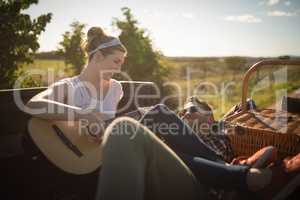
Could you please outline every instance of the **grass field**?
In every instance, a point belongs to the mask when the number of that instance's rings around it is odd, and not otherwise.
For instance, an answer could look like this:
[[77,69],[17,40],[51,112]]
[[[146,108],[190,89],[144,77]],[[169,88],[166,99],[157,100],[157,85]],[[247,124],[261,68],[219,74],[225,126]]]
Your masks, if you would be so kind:
[[[242,80],[247,69],[233,71],[227,69],[222,59],[214,59],[216,60],[204,61],[196,61],[192,62],[176,60],[171,60],[172,72],[170,75],[169,80],[175,80],[185,92],[182,98],[182,100],[191,95],[195,95],[209,103],[214,109],[214,114],[217,119],[221,118],[232,106],[237,104],[241,101],[242,91]],[[254,74],[249,83],[248,97],[254,98],[257,106],[261,108],[269,106],[281,100],[282,96],[289,94],[294,90],[300,88],[300,67],[296,68],[280,66],[282,67],[275,67],[265,68]],[[189,90],[187,82],[190,84],[189,88],[193,88]],[[191,91],[188,94],[187,90]]]
[[[32,84],[38,84],[38,86],[46,86],[52,83],[53,82],[65,77],[72,76],[74,73],[70,66],[66,65],[63,60],[49,60],[36,59],[33,63],[29,64],[24,64],[20,69],[21,73],[32,73],[43,74],[41,75],[33,75],[31,76],[34,81],[35,81],[37,82]],[[31,86],[32,81],[28,84],[27,82],[24,86],[25,87]]]
[[[190,61],[191,60],[177,59],[166,59],[165,62],[167,62],[170,69],[170,73],[166,79],[166,83],[172,84],[174,89],[173,91],[179,109],[182,107],[184,99],[188,96],[195,95],[209,103],[214,109],[216,119],[218,119],[224,115],[232,106],[238,104],[241,99],[242,80],[246,69],[233,71],[227,69],[222,59],[202,59]],[[273,104],[277,100],[296,89],[300,88],[300,68],[296,69],[287,68],[286,71],[281,68],[272,68],[272,70],[260,70],[259,73],[255,74],[249,84],[250,86],[249,93],[259,107],[267,107]],[[23,71],[27,72],[31,70],[40,70],[43,74],[42,76],[32,77],[35,80],[41,85],[47,85],[54,81],[61,79],[61,78],[74,75],[74,71],[61,60],[44,60],[38,59],[33,62],[35,63],[22,66]],[[285,80],[285,72],[288,78],[289,79]],[[47,76],[50,81],[51,82],[47,82]]]

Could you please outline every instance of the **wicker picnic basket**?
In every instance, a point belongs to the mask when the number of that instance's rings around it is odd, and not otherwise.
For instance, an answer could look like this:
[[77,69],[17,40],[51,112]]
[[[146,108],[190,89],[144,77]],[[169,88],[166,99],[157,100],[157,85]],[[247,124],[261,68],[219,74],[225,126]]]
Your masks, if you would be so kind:
[[256,71],[263,66],[269,67],[270,66],[283,65],[300,66],[300,60],[279,60],[264,60],[253,65],[246,73],[243,80],[242,98],[240,111],[228,115],[223,119],[226,123],[231,125],[228,131],[232,146],[235,156],[249,156],[264,146],[272,145],[278,148],[278,155],[282,158],[288,156],[294,155],[300,152],[300,114],[291,113],[285,110],[263,109],[249,109],[247,103],[248,83],[251,75]]

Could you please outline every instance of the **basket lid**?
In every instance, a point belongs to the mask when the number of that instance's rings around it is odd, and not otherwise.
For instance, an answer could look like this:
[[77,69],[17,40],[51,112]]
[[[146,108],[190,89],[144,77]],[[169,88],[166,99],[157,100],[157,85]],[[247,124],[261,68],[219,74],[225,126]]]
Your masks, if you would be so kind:
[[233,116],[226,120],[226,121],[231,123],[232,124],[239,125],[253,129],[256,129],[276,132],[280,133],[291,134],[295,134],[300,136],[300,116],[299,114],[295,114],[284,111],[278,111],[271,109],[264,109],[262,110],[253,110],[239,113],[239,114]]

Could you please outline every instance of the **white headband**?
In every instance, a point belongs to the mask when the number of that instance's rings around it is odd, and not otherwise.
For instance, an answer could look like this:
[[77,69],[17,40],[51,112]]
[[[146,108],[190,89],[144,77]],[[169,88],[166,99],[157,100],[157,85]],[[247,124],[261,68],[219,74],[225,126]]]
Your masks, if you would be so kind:
[[97,48],[89,52],[88,53],[89,56],[96,52],[97,51],[101,49],[107,48],[113,46],[122,45],[121,41],[118,39],[116,38],[108,42],[100,44]]

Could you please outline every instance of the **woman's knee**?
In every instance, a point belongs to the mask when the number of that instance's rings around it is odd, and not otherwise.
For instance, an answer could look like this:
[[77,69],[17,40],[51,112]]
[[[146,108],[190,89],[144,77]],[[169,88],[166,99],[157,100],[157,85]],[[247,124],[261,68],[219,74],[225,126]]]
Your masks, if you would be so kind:
[[119,160],[121,155],[122,159],[127,158],[136,158],[136,155],[143,157],[144,153],[144,141],[143,137],[137,137],[137,135],[141,135],[139,131],[140,127],[139,123],[135,120],[127,117],[122,117],[117,119],[113,122],[109,126],[105,131],[102,143],[103,150],[102,152],[104,160],[107,159],[114,159]]
[[115,135],[122,137],[122,136],[129,137],[133,135],[136,131],[140,125],[139,122],[134,119],[127,117],[120,117],[113,121],[106,129],[104,135],[103,140],[107,140],[107,138],[108,138]]
[[125,145],[143,146],[147,144],[148,144],[152,134],[149,129],[148,129],[139,122],[134,119],[127,117],[120,117],[112,122],[106,130],[104,134],[102,145],[104,146],[102,147],[114,145],[112,146]]

